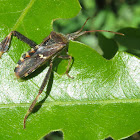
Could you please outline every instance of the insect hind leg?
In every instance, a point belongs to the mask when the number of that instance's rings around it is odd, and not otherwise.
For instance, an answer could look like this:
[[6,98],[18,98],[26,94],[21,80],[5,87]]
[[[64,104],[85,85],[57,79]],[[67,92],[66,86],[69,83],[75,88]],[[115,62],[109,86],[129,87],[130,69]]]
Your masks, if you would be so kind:
[[26,43],[31,47],[34,48],[37,44],[23,35],[20,33],[16,31],[11,31],[2,41],[0,44],[0,56],[1,58],[2,54],[6,52],[9,48],[10,43],[11,41],[12,35],[16,37],[22,41]]
[[25,36],[17,31],[12,31],[11,34],[12,32],[13,36],[17,37],[17,38],[26,43],[32,48],[34,48],[37,44],[36,43]]
[[7,34],[9,35],[5,37],[0,44],[0,58],[4,52],[5,53],[8,49],[11,41],[11,39],[12,33],[9,33],[11,34]]

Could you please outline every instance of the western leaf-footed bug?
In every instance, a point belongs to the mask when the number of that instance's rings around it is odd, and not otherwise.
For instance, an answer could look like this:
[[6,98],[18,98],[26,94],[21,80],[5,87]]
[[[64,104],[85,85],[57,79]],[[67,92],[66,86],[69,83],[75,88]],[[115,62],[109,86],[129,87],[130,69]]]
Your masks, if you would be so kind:
[[32,111],[37,101],[37,100],[47,84],[49,80],[52,70],[53,64],[53,60],[58,57],[64,59],[69,59],[69,61],[67,67],[66,72],[65,72],[69,78],[73,78],[68,74],[69,71],[72,59],[72,56],[68,55],[61,55],[62,50],[66,49],[68,44],[70,40],[73,40],[84,34],[92,32],[108,32],[121,35],[125,35],[124,34],[116,32],[104,30],[96,30],[86,31],[82,31],[86,23],[89,18],[85,21],[85,22],[81,29],[76,32],[65,35],[52,31],[49,36],[46,37],[41,44],[38,45],[23,35],[16,31],[11,31],[8,36],[5,37],[0,44],[0,56],[8,50],[11,40],[12,35],[18,38],[22,41],[28,44],[31,48],[31,50],[30,50],[23,55],[22,56],[18,62],[14,70],[16,77],[21,78],[26,77],[33,72],[39,67],[48,61],[50,65],[47,73],[45,77],[39,90],[38,94],[30,106],[24,118],[24,127],[25,129],[26,120],[28,116]]

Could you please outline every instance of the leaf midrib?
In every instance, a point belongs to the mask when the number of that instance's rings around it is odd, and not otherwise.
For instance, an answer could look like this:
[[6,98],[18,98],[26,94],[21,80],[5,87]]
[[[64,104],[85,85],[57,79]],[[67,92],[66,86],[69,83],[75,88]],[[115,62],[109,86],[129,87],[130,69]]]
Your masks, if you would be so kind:
[[[121,100],[123,99],[118,99],[116,100],[106,100],[100,101],[102,100],[98,101],[58,101],[52,102],[54,101],[50,102],[47,102],[43,103],[43,106],[53,106],[57,105],[64,106],[68,105],[66,106],[71,105],[82,105],[87,104],[85,105],[89,104],[93,104],[91,105],[96,104],[101,104],[103,105],[117,103],[117,104],[120,103],[140,103],[140,99],[127,99]],[[9,108],[19,107],[23,107],[27,106],[28,107],[30,103],[21,103],[17,104],[19,103],[12,104],[14,103],[10,104],[12,103],[8,104],[2,104],[1,103],[0,108],[7,108],[11,107]]]
[[25,16],[34,3],[36,1],[34,0],[30,0],[29,4],[27,5],[23,11],[20,16],[17,20],[17,21],[12,29],[13,30],[15,30],[19,25],[22,21]]

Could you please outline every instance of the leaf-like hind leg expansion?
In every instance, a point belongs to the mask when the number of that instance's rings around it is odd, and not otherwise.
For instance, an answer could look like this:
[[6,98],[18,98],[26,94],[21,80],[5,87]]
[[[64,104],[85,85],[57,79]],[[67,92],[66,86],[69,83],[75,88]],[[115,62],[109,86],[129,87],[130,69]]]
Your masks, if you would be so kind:
[[9,48],[10,43],[11,41],[12,35],[16,37],[22,41],[26,43],[31,47],[34,48],[37,44],[23,35],[20,33],[16,31],[12,31],[8,34],[9,35],[5,37],[0,44],[0,56],[1,58],[2,54],[6,52]]
[[48,82],[49,81],[52,70],[52,65],[53,67],[52,59],[50,62],[50,66],[48,71],[45,77],[39,90],[38,94],[35,99],[32,103],[27,112],[24,118],[24,128],[25,130],[26,121],[29,115],[33,110],[33,108],[34,108],[36,103],[38,99],[40,94],[41,94]]
[[20,33],[16,31],[15,31],[10,32],[14,35],[13,36],[17,37],[17,38],[26,43],[32,48],[34,48],[37,44],[33,41],[28,38]]
[[71,63],[73,59],[72,60],[72,56],[68,55],[61,55],[57,57],[60,58],[65,59],[69,59],[69,60],[66,71],[65,73],[68,77],[73,79],[75,77],[73,77],[69,75],[69,71],[71,66]]

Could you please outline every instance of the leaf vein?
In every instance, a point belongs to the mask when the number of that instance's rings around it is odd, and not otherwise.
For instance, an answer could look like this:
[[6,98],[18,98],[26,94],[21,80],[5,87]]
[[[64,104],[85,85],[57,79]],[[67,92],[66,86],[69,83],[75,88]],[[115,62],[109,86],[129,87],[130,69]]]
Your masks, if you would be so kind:
[[[69,106],[78,105],[84,105],[84,104],[86,105],[93,104],[91,105],[96,104],[100,104],[104,105],[108,104],[112,104],[116,103],[114,104],[121,103],[140,103],[140,99],[127,99],[121,100],[123,99],[116,99],[118,100],[114,99],[116,100],[108,100],[92,101],[63,101],[47,102],[43,103],[43,106],[56,106],[54,105],[66,106],[71,105]],[[9,108],[19,107],[23,107],[27,106],[28,107],[30,103],[18,103],[20,104],[16,103],[17,104],[13,103],[15,104],[1,104],[0,106],[1,110],[3,108],[7,108],[11,107]]]
[[14,31],[20,24],[29,10],[32,6],[34,4],[35,0],[30,0],[29,4],[27,5],[23,11],[20,16],[17,20],[13,28]]

